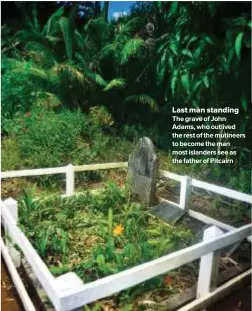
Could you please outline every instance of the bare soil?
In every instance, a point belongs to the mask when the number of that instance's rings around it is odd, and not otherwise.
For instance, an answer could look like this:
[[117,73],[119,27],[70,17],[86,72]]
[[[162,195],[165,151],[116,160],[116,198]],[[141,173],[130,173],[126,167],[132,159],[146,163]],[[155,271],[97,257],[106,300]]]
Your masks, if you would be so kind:
[[18,296],[17,292],[9,275],[5,264],[3,260],[1,262],[1,310],[6,311],[24,311],[22,304]]

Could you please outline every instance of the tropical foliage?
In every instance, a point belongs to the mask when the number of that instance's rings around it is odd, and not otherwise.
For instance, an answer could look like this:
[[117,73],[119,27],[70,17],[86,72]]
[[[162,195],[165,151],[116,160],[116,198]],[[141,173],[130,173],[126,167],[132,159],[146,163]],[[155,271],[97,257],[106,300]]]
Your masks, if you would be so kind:
[[[48,118],[54,120],[67,109],[78,115],[79,111],[89,114],[94,107],[107,111],[110,120],[105,127],[106,134],[122,134],[131,140],[143,134],[149,135],[158,147],[167,151],[171,148],[171,106],[184,107],[222,107],[227,106],[240,108],[240,114],[234,117],[230,116],[228,122],[236,124],[237,131],[247,134],[248,139],[231,141],[231,145],[237,150],[236,171],[249,171],[251,160],[251,141],[248,137],[252,129],[250,97],[250,54],[251,50],[250,33],[251,28],[250,3],[200,2],[136,2],[129,14],[118,19],[108,21],[108,12],[109,2],[103,7],[97,2],[85,2],[77,3],[71,2],[55,6],[53,13],[42,19],[40,5],[35,3],[20,6],[20,28],[10,22],[2,26],[2,130],[4,134],[13,135],[12,128],[20,129],[19,116],[29,112],[36,114],[37,109],[44,110]],[[27,152],[33,153],[27,140]],[[100,131],[100,135],[104,134],[104,129]]]

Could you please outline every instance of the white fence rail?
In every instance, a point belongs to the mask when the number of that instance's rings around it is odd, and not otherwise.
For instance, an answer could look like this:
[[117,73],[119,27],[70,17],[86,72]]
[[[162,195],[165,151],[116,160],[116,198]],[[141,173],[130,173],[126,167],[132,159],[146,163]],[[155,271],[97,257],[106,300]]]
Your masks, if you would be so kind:
[[113,294],[159,275],[170,271],[205,255],[213,252],[240,241],[250,235],[252,227],[251,225],[246,225],[241,228],[233,230],[209,241],[204,241],[173,253],[124,271],[78,287],[72,289],[61,291],[57,285],[56,280],[49,271],[46,266],[25,236],[17,226],[13,218],[6,205],[2,202],[2,217],[5,225],[11,233],[14,241],[22,250],[26,258],[32,267],[35,273],[55,307],[58,311],[66,311],[73,310],[86,304]]
[[33,169],[29,170],[11,171],[1,173],[1,179],[20,177],[37,176],[45,175],[66,174],[66,195],[70,195],[74,194],[74,172],[80,172],[96,170],[103,170],[121,168],[127,168],[128,164],[127,162],[113,162],[115,163],[96,164],[84,165],[74,166],[70,164],[64,167],[51,168]]
[[[199,243],[149,262],[145,263],[124,271],[87,284],[83,284],[77,287],[74,286],[69,289],[59,286],[60,279],[55,279],[23,233],[17,226],[17,222],[8,207],[8,201],[1,202],[2,212],[2,221],[16,244],[21,248],[23,253],[54,305],[57,311],[68,311],[73,310],[87,304],[116,293],[159,275],[170,271],[199,258],[204,261],[209,262],[210,272],[208,270],[208,289],[202,290],[201,284],[203,283],[202,278],[205,278],[205,273],[201,270],[198,282],[199,286],[198,293],[204,293],[203,296],[193,301],[191,305],[196,309],[192,309],[188,303],[188,309],[183,308],[180,310],[196,310],[198,306],[204,307],[204,301],[209,302],[209,297],[214,297],[227,290],[225,286],[219,287],[211,292],[209,285],[213,278],[213,269],[217,251],[223,248],[243,240],[251,235],[252,225],[246,225],[237,229],[205,215],[189,210],[190,215],[206,223],[213,224],[221,228],[230,231],[217,236],[217,234]],[[76,166],[69,165],[66,167],[7,172],[2,173],[2,178],[6,178],[26,176],[31,176],[62,173],[66,175],[66,194],[71,196],[74,192],[74,173],[77,172],[101,169],[123,168],[127,168],[127,162],[113,163]],[[188,177],[178,175],[160,170],[160,176],[164,178],[170,178],[175,180],[181,182],[180,201],[179,207],[188,210],[188,202],[192,186],[202,188],[235,199],[252,204],[252,196],[236,191],[202,182]],[[218,233],[218,229],[213,228],[209,231]],[[64,283],[67,279],[67,274],[64,280]],[[232,284],[236,282],[234,278]]]
[[27,292],[24,284],[23,283],[21,278],[18,273],[10,255],[8,249],[5,245],[3,240],[1,237],[1,253],[3,257],[7,267],[12,279],[18,293],[23,305],[25,310],[28,311],[36,311],[36,310]]

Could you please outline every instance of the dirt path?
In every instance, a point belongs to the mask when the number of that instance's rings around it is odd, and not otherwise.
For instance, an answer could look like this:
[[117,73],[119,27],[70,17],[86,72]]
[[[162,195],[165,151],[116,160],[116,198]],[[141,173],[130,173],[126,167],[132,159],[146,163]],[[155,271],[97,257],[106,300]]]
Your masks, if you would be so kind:
[[7,269],[2,258],[1,265],[1,310],[6,311],[24,311],[22,304],[14,287],[10,276],[9,275],[7,271]]

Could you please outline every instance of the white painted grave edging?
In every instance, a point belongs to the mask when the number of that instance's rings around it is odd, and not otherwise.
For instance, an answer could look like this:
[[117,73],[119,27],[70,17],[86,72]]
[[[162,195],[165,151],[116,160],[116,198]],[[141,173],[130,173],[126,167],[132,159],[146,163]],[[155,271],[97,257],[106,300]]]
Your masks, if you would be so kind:
[[[197,212],[189,210],[189,215],[207,223],[213,224],[230,231],[209,241],[204,241],[176,252],[137,266],[119,273],[101,279],[88,284],[82,284],[79,288],[63,289],[59,285],[60,279],[55,279],[23,233],[17,226],[16,221],[13,216],[4,203],[1,203],[2,209],[2,217],[4,224],[15,242],[22,250],[25,256],[55,307],[59,311],[70,311],[86,304],[108,296],[135,285],[156,276],[167,272],[208,254],[219,250],[229,245],[231,245],[251,235],[252,225],[246,225],[237,229],[212,218]],[[4,172],[2,174],[2,178],[20,177],[53,174],[66,174],[66,196],[74,195],[74,172],[88,171],[92,170],[118,168],[127,168],[127,162],[116,163],[96,164],[77,166],[72,166],[44,169]],[[252,203],[252,196],[222,187],[217,186],[179,175],[164,171],[159,171],[160,177],[173,179],[177,181],[181,182],[180,208],[188,209],[188,201],[190,196],[191,186],[205,189],[243,202]],[[207,294],[202,298],[195,300],[200,302],[206,295],[206,299],[216,292],[219,293],[219,287],[213,293]]]
[[[219,263],[219,252],[217,251],[215,252],[209,253],[201,257],[200,264],[198,280],[197,286],[196,297],[198,298],[202,297],[211,291],[211,290],[216,288],[217,284],[217,278]],[[203,241],[209,241],[218,237],[222,235],[224,233],[218,227],[214,226],[207,228],[204,232]]]
[[108,296],[112,294],[140,283],[154,277],[175,269],[200,257],[211,252],[218,250],[243,239],[251,234],[252,225],[247,225],[240,228],[236,229],[210,241],[204,241],[183,249],[149,262],[137,266],[119,273],[101,279],[88,284],[84,285],[77,290],[70,290],[61,297],[61,311],[68,311],[86,304]]
[[19,295],[22,302],[23,306],[26,311],[36,311],[36,310],[28,294],[20,276],[19,275],[17,271],[14,263],[9,253],[8,249],[5,245],[3,240],[1,237],[1,253],[5,261],[7,267],[12,279],[16,289]]
[[207,307],[228,295],[236,288],[246,279],[251,276],[252,272],[252,269],[250,269],[233,278],[222,285],[218,287],[213,291],[208,293],[204,296],[195,300],[194,300],[176,311],[199,311],[206,307]]
[[[6,225],[5,228],[5,234],[6,238],[5,240],[6,246],[8,250],[10,256],[16,268],[19,268],[21,264],[21,256],[20,252],[16,249],[14,244],[12,240],[13,240],[12,236],[7,227]],[[18,218],[18,206],[17,201],[11,198],[6,199],[4,202],[15,222],[16,225]]]
[[165,273],[182,265],[192,261],[208,253],[220,249],[243,239],[251,234],[252,225],[243,226],[242,228],[236,229],[210,241],[202,242],[152,261],[121,272],[81,286],[80,287],[62,291],[49,271],[46,266],[33,248],[30,243],[18,227],[3,202],[2,204],[2,214],[5,224],[12,234],[15,241],[23,251],[28,262],[29,262],[55,307],[59,311],[63,311],[72,310],[99,299],[110,295],[122,290],[138,284],[155,276]]
[[58,307],[59,301],[57,295],[57,289],[53,275],[50,272],[46,265],[42,260],[38,254],[24,234],[17,225],[16,221],[15,221],[4,202],[1,202],[1,214],[3,221],[4,225],[10,233],[13,240],[20,248],[22,250],[23,254],[31,266],[38,279],[42,285],[46,292],[49,297],[56,308]]

